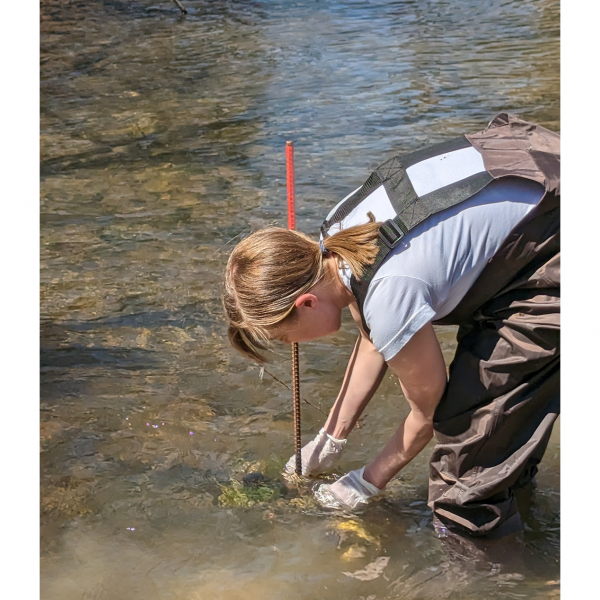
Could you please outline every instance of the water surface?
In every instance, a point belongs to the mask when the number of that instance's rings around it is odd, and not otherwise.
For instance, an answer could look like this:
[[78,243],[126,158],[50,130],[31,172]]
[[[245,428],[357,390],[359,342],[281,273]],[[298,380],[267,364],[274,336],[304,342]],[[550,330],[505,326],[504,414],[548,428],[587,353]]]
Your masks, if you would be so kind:
[[[278,473],[293,451],[290,390],[230,350],[220,303],[222,271],[229,251],[241,236],[269,224],[286,225],[284,141],[295,142],[298,228],[315,236],[327,209],[364,181],[371,169],[393,155],[481,128],[502,109],[559,130],[559,3],[545,0],[361,1],[183,1],[189,12],[182,18],[172,2],[100,0],[45,0],[41,6],[41,314],[41,465],[42,599],[245,599],[547,598],[559,595],[559,433],[556,427],[538,477],[538,488],[525,502],[526,545],[509,561],[462,554],[435,539],[427,506],[427,449],[392,482],[386,494],[352,518],[317,509],[307,488],[286,490]],[[301,395],[326,412],[335,398],[356,333],[348,318],[337,335],[301,346]],[[349,442],[342,465],[345,472],[369,462],[409,410],[396,381],[387,376]],[[325,416],[313,406],[303,405],[303,433],[307,442],[321,427]],[[289,350],[279,347],[269,372],[289,384]],[[438,329],[447,362],[455,351],[454,328]],[[256,484],[245,475],[260,471],[266,479]]]

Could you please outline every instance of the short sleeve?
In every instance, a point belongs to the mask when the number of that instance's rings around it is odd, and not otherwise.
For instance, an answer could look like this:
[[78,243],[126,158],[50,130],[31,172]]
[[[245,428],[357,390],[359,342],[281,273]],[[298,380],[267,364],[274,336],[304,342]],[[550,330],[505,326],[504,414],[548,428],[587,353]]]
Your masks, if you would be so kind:
[[387,361],[394,357],[406,344],[416,332],[435,317],[430,286],[423,280],[411,276],[397,275],[374,280],[370,285],[364,306],[365,321],[370,330],[373,343],[377,349]]

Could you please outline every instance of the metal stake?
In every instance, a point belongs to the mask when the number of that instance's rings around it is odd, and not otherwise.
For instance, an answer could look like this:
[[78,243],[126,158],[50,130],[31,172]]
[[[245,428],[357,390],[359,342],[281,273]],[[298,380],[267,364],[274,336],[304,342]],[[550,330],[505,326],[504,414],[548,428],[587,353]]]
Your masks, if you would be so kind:
[[[294,432],[295,440],[296,467],[295,471],[298,476],[302,476],[301,445],[301,425],[300,402],[299,361],[299,354],[298,343],[294,342],[292,345],[292,365],[293,399]],[[295,190],[293,152],[293,141],[286,141],[286,148],[287,186],[288,206],[288,229],[295,230]]]

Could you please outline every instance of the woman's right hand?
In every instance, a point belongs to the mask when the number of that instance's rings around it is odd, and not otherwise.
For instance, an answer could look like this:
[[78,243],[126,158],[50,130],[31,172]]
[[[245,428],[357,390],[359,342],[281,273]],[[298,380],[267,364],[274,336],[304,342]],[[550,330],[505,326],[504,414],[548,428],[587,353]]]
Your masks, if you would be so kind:
[[[302,475],[306,476],[329,472],[333,469],[339,460],[343,449],[347,440],[334,438],[322,428],[319,432],[316,438],[303,447],[301,451]],[[294,454],[285,465],[285,472],[289,474],[294,474],[296,467],[296,457]]]

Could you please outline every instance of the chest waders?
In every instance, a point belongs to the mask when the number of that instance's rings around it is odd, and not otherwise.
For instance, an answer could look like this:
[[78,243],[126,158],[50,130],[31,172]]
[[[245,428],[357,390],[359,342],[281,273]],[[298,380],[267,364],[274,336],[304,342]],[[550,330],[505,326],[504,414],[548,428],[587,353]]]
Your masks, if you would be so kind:
[[[323,234],[355,209],[368,211],[369,197],[382,185],[396,214],[381,224],[377,259],[359,282],[353,276],[350,283],[365,323],[363,307],[369,284],[382,262],[407,232],[431,215],[466,200],[496,178],[515,176],[539,182],[546,189],[542,199],[506,238],[457,307],[437,323],[458,325],[457,349],[449,369],[449,381],[432,420],[436,444],[430,459],[428,504],[433,512],[435,529],[449,546],[468,544],[461,535],[500,537],[522,528],[517,496],[531,493],[532,483],[560,410],[560,162],[559,135],[541,127],[501,113],[484,130],[417,152],[392,158],[377,169],[357,192],[340,204],[323,226]],[[411,167],[430,158],[472,147],[480,154],[485,169],[419,196],[410,180]]]
[[[378,167],[361,187],[337,207],[335,211],[321,226],[321,233],[324,239],[328,237],[330,228],[339,223],[355,211],[364,211],[364,222],[368,221],[370,198],[382,185],[396,216],[381,223],[378,244],[379,250],[374,262],[366,270],[359,281],[352,275],[350,281],[351,289],[356,299],[365,331],[370,332],[364,317],[364,305],[369,285],[380,266],[408,232],[430,216],[467,200],[497,178],[515,176],[536,181],[544,185],[546,192],[558,193],[559,177],[559,136],[553,132],[502,112],[483,131],[463,136],[411,153],[395,156]],[[419,195],[411,179],[416,172],[427,173],[427,167],[433,162],[468,154],[468,149],[473,149],[482,156],[479,162],[471,160],[472,166],[462,173],[457,163],[457,180],[440,187],[419,184]]]

